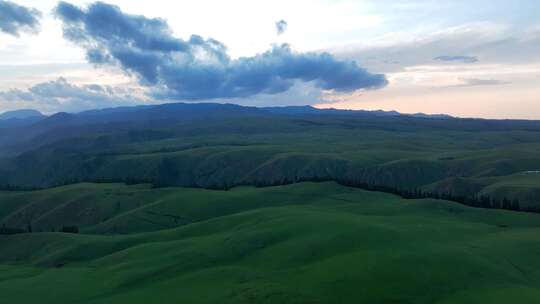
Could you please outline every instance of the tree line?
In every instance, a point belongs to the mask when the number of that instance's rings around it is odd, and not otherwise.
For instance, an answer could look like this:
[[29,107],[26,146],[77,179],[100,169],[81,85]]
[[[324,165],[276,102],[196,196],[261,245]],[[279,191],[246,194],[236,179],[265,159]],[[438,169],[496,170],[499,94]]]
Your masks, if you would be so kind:
[[501,199],[485,195],[466,196],[462,195],[457,195],[450,192],[431,192],[416,188],[414,189],[406,189],[395,186],[391,186],[345,178],[310,178],[306,179],[295,179],[294,181],[288,180],[275,181],[271,183],[261,182],[255,182],[254,187],[260,187],[277,186],[300,182],[323,182],[334,181],[341,185],[348,187],[356,188],[364,190],[382,192],[396,195],[406,199],[437,199],[451,201],[472,207],[490,209],[499,209],[515,211],[522,211],[527,212],[540,213],[540,207],[532,207],[522,208],[519,200],[504,198]]
[[505,198],[500,199],[485,195],[470,196],[458,195],[448,192],[431,192],[418,189],[404,189],[397,187],[393,187],[352,180],[341,179],[336,181],[341,185],[351,187],[358,188],[370,191],[375,191],[388,193],[397,195],[406,199],[425,199],[427,198],[445,200],[456,202],[466,206],[489,209],[500,209],[516,211],[523,211],[540,213],[540,207],[536,208],[530,207],[522,209],[520,201],[516,199],[511,200],[505,197]]
[[[407,189],[396,186],[391,186],[349,178],[312,177],[310,178],[299,178],[276,180],[270,182],[266,181],[254,181],[241,185],[260,187],[264,187],[284,185],[301,182],[320,182],[333,181],[344,186],[393,194],[406,199],[438,199],[451,201],[472,207],[490,209],[498,209],[529,212],[540,213],[540,206],[536,207],[523,207],[519,199],[497,198],[485,195],[472,195],[468,196],[455,194],[450,192],[431,192],[416,188],[414,189]],[[124,183],[129,185],[136,184],[150,184],[157,188],[172,186],[175,184],[166,178],[160,180],[136,179],[127,178],[123,179],[96,179],[84,182],[103,183]],[[32,232],[30,226],[26,229],[9,228],[4,226],[0,228],[0,234],[6,234],[27,233]],[[189,185],[189,187],[204,188],[218,190],[228,190],[239,185],[217,184],[212,186]],[[4,187],[0,187],[0,190],[19,191],[24,191],[37,190],[37,188],[21,187],[7,185]],[[62,227],[58,232],[73,233],[78,233],[78,227]],[[74,184],[82,181],[79,180],[72,180],[57,186]],[[170,175],[175,175],[175,172],[170,172]]]
[[[26,228],[26,229],[21,228],[9,227],[4,224],[0,227],[0,235],[11,235],[27,233],[32,233],[34,232],[32,226],[33,225],[28,224]],[[65,233],[71,233],[75,234],[79,233],[79,227],[77,226],[72,225],[70,226],[62,226],[58,231],[58,232]],[[56,232],[53,228],[51,232]]]

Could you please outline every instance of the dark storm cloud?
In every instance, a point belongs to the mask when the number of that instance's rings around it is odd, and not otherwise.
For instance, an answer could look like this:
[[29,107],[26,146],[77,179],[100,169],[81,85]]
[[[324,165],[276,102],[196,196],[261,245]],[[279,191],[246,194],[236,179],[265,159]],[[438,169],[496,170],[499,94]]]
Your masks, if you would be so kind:
[[470,63],[474,63],[479,61],[479,59],[477,57],[473,56],[449,56],[445,55],[447,56],[439,56],[434,58],[434,60],[453,62]]
[[101,65],[107,64],[118,65],[128,72],[137,75],[143,84],[151,87],[155,98],[190,100],[247,97],[262,93],[273,94],[284,92],[291,88],[297,81],[313,83],[319,89],[346,92],[362,89],[376,89],[386,85],[387,81],[384,75],[370,73],[352,61],[340,61],[328,53],[299,53],[292,51],[288,45],[275,46],[266,52],[250,57],[232,59],[228,56],[226,47],[219,41],[192,35],[188,40],[176,39],[166,21],[162,19],[152,19],[141,16],[124,14],[118,7],[101,2],[97,2],[84,9],[65,2],[60,2],[56,9],[56,15],[63,21],[65,38],[84,48],[87,52],[87,58],[90,62]]
[[288,25],[288,24],[285,20],[281,20],[277,22],[276,21],[275,27],[276,25],[276,30],[278,35],[280,35],[286,32]]
[[37,32],[39,25],[39,19],[42,15],[38,10],[21,6],[13,2],[0,0],[0,31],[11,35],[18,36],[22,32]]

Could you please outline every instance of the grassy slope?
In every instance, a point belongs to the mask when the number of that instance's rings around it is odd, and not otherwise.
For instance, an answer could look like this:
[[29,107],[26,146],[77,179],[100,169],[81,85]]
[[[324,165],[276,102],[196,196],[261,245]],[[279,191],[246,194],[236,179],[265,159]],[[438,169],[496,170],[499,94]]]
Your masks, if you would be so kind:
[[[520,198],[523,206],[540,204],[535,198],[535,188],[540,187],[540,183],[528,184],[523,188],[531,194],[524,195],[507,187],[499,187],[491,182],[504,177],[510,178],[521,172],[535,170],[540,162],[540,131],[509,125],[503,129],[504,122],[479,122],[473,127],[466,127],[467,121],[455,120],[442,121],[430,120],[377,119],[337,117],[282,117],[278,118],[249,118],[205,121],[159,127],[155,125],[134,129],[110,128],[103,131],[52,143],[23,154],[12,160],[0,161],[0,173],[9,172],[0,175],[0,185],[45,186],[95,180],[155,182],[161,185],[220,187],[248,184],[260,184],[269,185],[296,181],[344,178],[406,188],[421,187],[435,191],[450,191],[457,194],[466,192],[471,195],[489,193],[499,197]],[[451,178],[461,178],[457,184]]]
[[[73,205],[60,215],[48,214],[46,222],[63,222],[67,213],[74,217],[87,208],[84,202],[91,201],[101,213],[98,221],[85,223],[85,231],[99,234],[70,235],[55,233],[40,233],[0,237],[0,302],[37,303],[278,303],[537,303],[540,299],[540,215],[469,208],[449,202],[428,200],[404,200],[391,195],[348,188],[331,183],[303,183],[293,185],[259,189],[242,187],[227,192],[176,188],[153,190],[143,186],[103,185],[83,184],[31,193],[0,194],[3,221],[20,212],[19,202],[38,202],[24,205]],[[163,216],[151,217],[154,213],[174,215],[184,221],[175,223]],[[127,235],[104,235],[113,226]],[[148,218],[175,228],[166,229],[149,223]],[[116,201],[124,199],[121,208],[116,208]]]
[[540,174],[536,172],[523,172],[505,176],[495,177],[457,178],[449,178],[439,182],[426,186],[425,189],[431,191],[451,192],[463,195],[487,195],[491,197],[505,198],[514,198],[519,200],[523,209],[533,206],[537,208],[540,204]]

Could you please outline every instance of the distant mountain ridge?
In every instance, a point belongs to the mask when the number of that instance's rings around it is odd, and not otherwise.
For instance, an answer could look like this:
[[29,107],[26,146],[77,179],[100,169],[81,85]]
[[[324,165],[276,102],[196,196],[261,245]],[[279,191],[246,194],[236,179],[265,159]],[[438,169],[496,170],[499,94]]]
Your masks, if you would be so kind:
[[[103,120],[125,120],[121,118],[140,119],[150,119],[153,117],[170,116],[176,114],[181,111],[191,114],[200,114],[206,111],[226,111],[237,114],[241,113],[260,114],[268,113],[290,115],[317,115],[324,114],[374,116],[378,117],[397,116],[409,116],[425,118],[452,118],[452,116],[444,114],[426,114],[422,113],[410,114],[406,114],[395,111],[373,110],[355,110],[328,108],[322,109],[307,105],[303,106],[286,106],[264,107],[243,106],[229,103],[222,104],[218,103],[168,103],[166,104],[108,108],[91,110],[75,113],[58,112],[48,117],[51,121],[62,121],[69,117],[76,118],[94,119],[103,122]],[[47,117],[38,111],[30,109],[22,109],[20,110],[10,111],[0,114],[0,121],[4,120],[21,119],[42,119]]]
[[24,109],[18,110],[5,112],[0,115],[0,129],[19,127],[30,125],[39,121],[47,117],[38,111],[30,109]]
[[423,118],[434,118],[438,119],[453,118],[452,116],[445,114],[433,114],[417,113],[413,114],[401,113],[396,111],[372,110],[354,110],[346,109],[324,108],[318,108],[311,106],[285,106],[281,107],[267,107],[259,108],[265,111],[269,111],[274,113],[287,114],[330,114],[353,115],[375,116],[380,117],[403,116],[409,116]]
[[344,115],[381,116],[409,116],[425,118],[434,118],[438,119],[445,118],[454,118],[446,114],[428,114],[422,113],[408,114],[395,111],[373,110],[354,110],[350,109],[318,108],[309,105],[297,106],[279,106],[265,107],[245,106],[229,103],[166,103],[168,104],[150,105],[145,105],[129,107],[108,108],[104,109],[84,111],[76,114],[84,116],[110,115],[117,114],[134,113],[146,111],[158,112],[160,109],[171,110],[189,110],[193,111],[208,110],[212,111],[219,110],[225,110],[238,113],[242,112],[247,113],[269,113],[278,114],[301,115],[335,114]]
[[180,121],[185,122],[206,119],[245,116],[256,116],[265,117],[278,115],[285,116],[307,117],[314,116],[369,117],[373,118],[410,117],[426,119],[449,119],[454,117],[445,114],[433,115],[420,113],[414,114],[403,114],[396,111],[371,110],[349,110],[329,108],[321,109],[311,106],[287,106],[265,107],[244,106],[228,103],[168,103],[156,105],[145,105],[89,110],[77,113],[58,112],[50,116],[46,116],[35,110],[22,110],[7,112],[0,115],[5,120],[0,119],[0,127],[27,127],[39,130],[61,127],[87,125],[97,125],[115,123],[145,124],[151,122],[158,122],[162,124],[172,123]]
[[40,118],[45,117],[42,113],[36,110],[30,109],[20,109],[22,110],[17,110],[5,112],[1,114],[0,115],[0,120],[19,119],[36,118]]

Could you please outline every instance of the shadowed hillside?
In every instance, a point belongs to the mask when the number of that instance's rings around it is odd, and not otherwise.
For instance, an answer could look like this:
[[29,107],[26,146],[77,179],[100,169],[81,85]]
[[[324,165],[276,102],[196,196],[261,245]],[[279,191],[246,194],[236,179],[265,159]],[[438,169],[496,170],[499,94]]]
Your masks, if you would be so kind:
[[[225,189],[239,185],[265,186],[291,183],[304,180],[342,180],[374,184],[405,190],[420,189],[427,191],[471,196],[490,195],[500,199],[519,199],[524,207],[540,207],[534,192],[538,184],[536,174],[540,160],[540,123],[533,121],[502,121],[409,116],[383,112],[320,110],[309,107],[257,108],[214,104],[170,104],[164,105],[90,111],[77,114],[58,114],[42,120],[33,125],[5,130],[0,136],[4,158],[0,163],[0,184],[8,189],[17,188],[47,187],[80,182],[111,182],[150,183],[159,186],[181,186]],[[505,180],[528,180],[523,183],[503,184]],[[523,190],[516,194],[515,186]],[[524,178],[513,178],[525,174]]]

